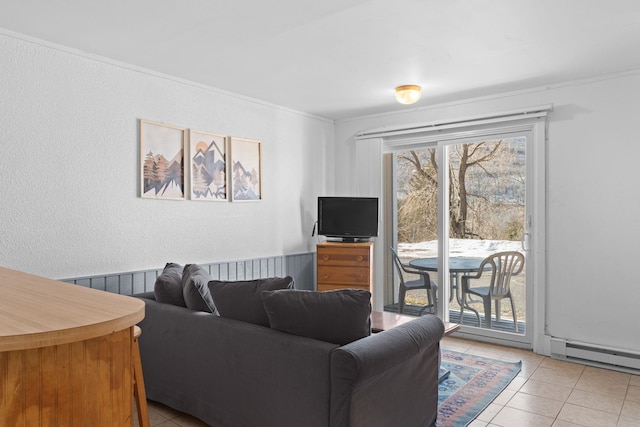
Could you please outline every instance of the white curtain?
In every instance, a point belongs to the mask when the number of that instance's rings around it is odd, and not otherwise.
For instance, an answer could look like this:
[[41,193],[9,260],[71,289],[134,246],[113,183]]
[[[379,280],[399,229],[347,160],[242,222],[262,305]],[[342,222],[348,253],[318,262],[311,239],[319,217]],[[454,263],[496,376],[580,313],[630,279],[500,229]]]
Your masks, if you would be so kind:
[[374,253],[373,266],[374,270],[373,301],[373,309],[377,311],[383,311],[384,273],[384,249],[385,245],[383,231],[384,218],[383,209],[384,204],[383,195],[383,175],[382,138],[367,138],[355,140],[355,159],[354,164],[355,194],[359,196],[368,197],[379,197],[378,237],[374,240]]

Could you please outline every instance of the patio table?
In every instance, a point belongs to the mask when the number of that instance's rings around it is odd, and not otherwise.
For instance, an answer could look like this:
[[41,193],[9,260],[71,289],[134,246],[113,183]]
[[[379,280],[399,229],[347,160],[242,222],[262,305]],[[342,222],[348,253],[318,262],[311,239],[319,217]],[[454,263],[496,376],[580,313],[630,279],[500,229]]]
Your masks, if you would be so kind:
[[[459,290],[460,289],[458,279],[460,274],[474,273],[478,271],[483,260],[483,258],[458,256],[449,258],[450,287],[451,291],[455,290],[456,299],[459,304],[462,304],[462,302]],[[410,266],[418,270],[431,271],[438,271],[438,257],[429,257],[427,258],[420,258],[409,261]],[[453,292],[450,293],[450,302],[453,297]]]

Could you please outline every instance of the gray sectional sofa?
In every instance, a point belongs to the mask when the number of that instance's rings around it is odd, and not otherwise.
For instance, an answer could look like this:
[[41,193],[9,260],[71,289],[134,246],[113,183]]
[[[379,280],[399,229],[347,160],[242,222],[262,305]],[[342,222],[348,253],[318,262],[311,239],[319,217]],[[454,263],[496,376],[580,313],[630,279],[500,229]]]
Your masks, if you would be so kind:
[[[136,295],[146,303],[146,315],[141,323],[142,335],[139,340],[147,398],[197,417],[213,427],[377,427],[423,427],[436,425],[439,343],[444,331],[443,323],[436,316],[426,316],[384,332],[369,335],[370,327],[365,336],[347,343],[329,342],[310,337],[327,325],[343,337],[342,329],[331,323],[345,312],[354,313],[359,311],[347,308],[336,315],[310,316],[316,303],[331,298],[349,299],[353,303],[363,295],[318,293],[308,291],[274,290],[263,294],[274,298],[265,306],[271,326],[225,317],[221,306],[218,313],[190,309],[180,305],[157,302],[154,292]],[[220,292],[213,292],[213,301],[224,301]],[[287,303],[291,309],[278,318],[278,313]],[[304,331],[307,324],[315,324],[308,334]],[[329,334],[326,339],[340,342]]]

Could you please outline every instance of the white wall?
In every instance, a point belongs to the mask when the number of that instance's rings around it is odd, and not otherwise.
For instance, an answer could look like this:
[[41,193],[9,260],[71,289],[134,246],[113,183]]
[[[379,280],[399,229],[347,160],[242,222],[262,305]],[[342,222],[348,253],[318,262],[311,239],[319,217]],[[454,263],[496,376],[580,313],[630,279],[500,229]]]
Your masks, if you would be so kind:
[[[387,115],[340,121],[335,125],[326,121],[194,85],[0,34],[0,198],[0,265],[50,277],[59,278],[156,268],[167,262],[211,262],[313,251],[315,242],[309,235],[315,219],[316,197],[322,194],[350,194],[356,189],[354,135],[358,130],[460,117],[550,103],[555,105],[548,118],[547,175],[547,283],[534,284],[547,287],[547,333],[553,336],[640,351],[640,322],[635,321],[640,280],[635,272],[640,236],[640,195],[635,174],[640,146],[635,125],[640,107],[640,72],[528,91]],[[139,160],[138,121],[140,117],[190,128],[263,140],[264,200],[258,203],[218,203],[139,199]]]
[[354,164],[355,147],[353,137],[357,131],[397,125],[428,122],[552,103],[554,107],[548,118],[546,213],[547,239],[546,264],[546,283],[535,283],[534,286],[546,286],[546,333],[551,336],[631,350],[640,351],[640,324],[637,320],[640,280],[635,267],[638,263],[640,234],[640,189],[637,174],[640,151],[640,140],[637,126],[640,109],[640,71],[625,74],[485,98],[394,114],[347,120],[336,123],[337,173],[336,182],[352,180],[350,164]]
[[[166,261],[193,263],[247,259],[313,251],[315,247],[310,235],[315,220],[316,196],[325,192],[326,172],[326,151],[333,143],[333,123],[328,121],[99,59],[94,59],[54,46],[0,34],[0,196],[0,265],[54,278],[61,278],[162,267]],[[188,128],[263,140],[263,201],[255,203],[236,203],[150,200],[139,198],[139,119],[148,119]]]

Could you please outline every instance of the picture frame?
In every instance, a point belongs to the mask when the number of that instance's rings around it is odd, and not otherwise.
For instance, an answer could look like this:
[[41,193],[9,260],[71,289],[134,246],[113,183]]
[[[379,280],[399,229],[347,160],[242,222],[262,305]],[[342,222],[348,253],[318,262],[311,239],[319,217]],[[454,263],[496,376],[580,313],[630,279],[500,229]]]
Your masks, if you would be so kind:
[[189,192],[191,200],[210,201],[228,201],[227,180],[227,136],[209,132],[190,129],[189,134],[190,176]]
[[140,124],[140,171],[140,196],[144,198],[174,200],[185,200],[184,171],[184,164],[186,136],[186,129],[172,125],[141,119]]
[[231,137],[230,143],[231,171],[231,198],[232,202],[239,202],[262,201],[262,141],[253,139]]

